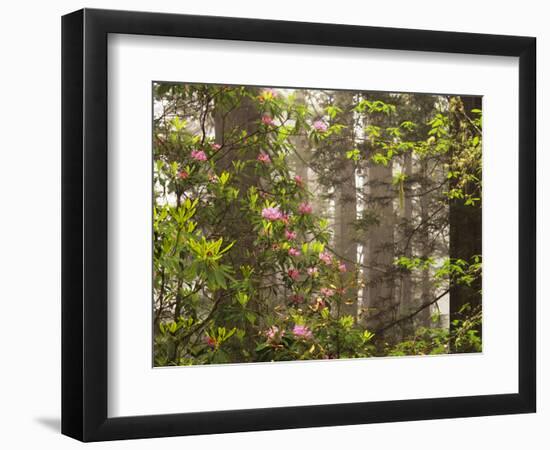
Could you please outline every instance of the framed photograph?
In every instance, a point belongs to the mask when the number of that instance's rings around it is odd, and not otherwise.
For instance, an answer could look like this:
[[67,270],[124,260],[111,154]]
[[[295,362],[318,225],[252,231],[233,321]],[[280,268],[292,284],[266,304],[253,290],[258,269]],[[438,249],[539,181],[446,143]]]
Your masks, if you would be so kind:
[[62,17],[62,433],[83,441],[93,441],[536,412],[535,157],[535,38],[246,19],[84,9]]

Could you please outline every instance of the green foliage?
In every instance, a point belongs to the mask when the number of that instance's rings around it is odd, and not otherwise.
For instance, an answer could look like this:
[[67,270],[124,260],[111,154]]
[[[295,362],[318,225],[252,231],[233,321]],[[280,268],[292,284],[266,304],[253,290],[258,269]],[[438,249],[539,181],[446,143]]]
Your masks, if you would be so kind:
[[[470,306],[466,303],[461,312],[462,318],[454,320],[453,327],[449,328],[433,327],[435,328],[423,327],[417,328],[412,336],[407,337],[402,341],[392,347],[388,346],[386,349],[388,356],[423,355],[436,355],[449,353],[452,349],[453,353],[473,353],[482,351],[481,338],[478,331],[481,327],[481,311],[472,312]],[[436,314],[432,318],[432,323],[437,323],[440,317]]]
[[434,280],[440,283],[444,282],[448,284],[449,280],[453,285],[462,285],[471,286],[473,282],[481,277],[481,271],[482,267],[480,255],[474,255],[469,262],[459,258],[446,258],[438,262],[433,258],[428,258],[400,256],[393,262],[397,267],[408,272],[416,271],[429,270],[433,273]]

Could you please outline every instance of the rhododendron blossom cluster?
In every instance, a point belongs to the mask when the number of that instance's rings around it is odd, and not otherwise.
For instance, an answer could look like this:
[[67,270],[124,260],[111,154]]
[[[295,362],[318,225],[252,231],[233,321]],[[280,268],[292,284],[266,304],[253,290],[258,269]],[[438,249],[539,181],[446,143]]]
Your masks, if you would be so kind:
[[266,336],[269,341],[274,341],[281,338],[285,335],[285,331],[284,330],[280,330],[278,326],[272,325],[265,333]]
[[288,273],[288,275],[291,279],[296,280],[299,278],[300,274],[299,270],[292,268],[293,269],[289,269],[287,273]]
[[333,264],[332,263],[332,255],[329,253],[325,251],[319,254],[319,259],[327,265]]
[[320,290],[321,294],[327,297],[330,297],[334,295],[335,293],[336,292],[332,289],[328,288],[321,288]]
[[285,230],[285,238],[290,241],[295,240],[297,237],[297,233],[293,231],[289,230]]
[[257,160],[260,162],[267,164],[271,162],[270,156],[266,153],[263,152],[258,155]]
[[268,207],[263,209],[261,213],[262,217],[268,220],[273,221],[279,220],[283,218],[283,215],[279,208],[280,207]]
[[201,150],[193,150],[191,153],[191,157],[196,160],[199,161],[205,161],[207,160],[207,156],[205,152]]
[[313,123],[313,125],[314,129],[321,132],[326,132],[328,128],[326,124],[323,121],[319,120],[318,120]]
[[274,125],[274,121],[272,117],[267,115],[263,115],[265,116],[262,116],[261,120],[263,124],[269,126]]
[[313,335],[311,331],[307,326],[303,325],[295,325],[293,328],[293,334],[297,337],[307,339],[311,339]]
[[309,267],[307,270],[308,275],[313,276],[314,276],[318,275],[319,271],[318,268],[314,267]]
[[204,339],[207,346],[208,346],[212,348],[216,347],[217,343],[215,339],[207,335],[206,335]]
[[299,256],[301,254],[300,251],[296,249],[291,247],[288,251],[289,255],[295,257]]
[[313,212],[313,208],[309,203],[305,202],[300,204],[298,209],[300,213],[300,214],[307,215],[312,213]]

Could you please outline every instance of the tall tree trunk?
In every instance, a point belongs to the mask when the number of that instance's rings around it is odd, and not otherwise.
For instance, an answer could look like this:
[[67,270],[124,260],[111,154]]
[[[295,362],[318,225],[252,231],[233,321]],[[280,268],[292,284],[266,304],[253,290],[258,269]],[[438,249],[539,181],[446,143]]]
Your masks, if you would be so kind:
[[[420,187],[420,192],[427,192],[420,197],[420,211],[421,227],[419,233],[420,256],[425,262],[432,254],[434,249],[430,241],[430,226],[429,222],[430,194],[428,192],[431,188],[432,184],[429,179],[430,175],[428,171],[428,161],[425,159],[420,162],[420,174],[421,178]],[[432,284],[430,274],[430,269],[427,264],[422,270],[420,285],[420,297],[417,302],[417,307],[427,304],[433,297]],[[419,312],[415,318],[417,326],[430,326],[431,311],[430,307],[426,307]]]
[[[247,140],[239,134],[244,131],[248,137],[258,132],[258,125],[261,115],[250,97],[244,95],[233,108],[226,109],[217,105],[214,116],[215,126],[215,142],[222,146],[220,151],[221,156],[217,163],[217,167],[222,170],[231,167],[233,161],[255,159],[258,150]],[[228,240],[239,239],[239,244],[233,247],[230,255],[236,268],[241,264],[252,264],[255,259],[253,255],[249,254],[249,250],[253,248],[254,235],[251,225],[241,220],[240,213],[237,208],[227,208],[224,221],[227,225],[224,236]],[[241,172],[238,187],[242,195],[246,195],[248,188],[259,184],[253,168],[250,166]],[[256,89],[250,89],[251,93],[256,93]]]
[[[302,180],[302,184],[305,189],[308,189],[309,179],[309,174],[308,165],[311,157],[310,152],[311,154],[310,142],[308,137],[302,129],[300,136],[291,137],[291,141],[294,145],[296,150],[296,154],[294,158],[294,163],[296,175],[298,175]],[[305,90],[297,90],[296,97],[296,103],[302,105],[306,105]]]
[[[217,105],[214,115],[215,135],[215,141],[222,147],[217,153],[221,155],[216,165],[219,170],[230,167],[234,161],[255,159],[259,151],[247,137],[259,132],[258,126],[261,116],[253,101],[249,96],[243,95],[236,104],[229,107],[225,105]],[[224,227],[222,234],[228,243],[233,241],[237,242],[227,255],[231,260],[231,266],[236,269],[236,276],[240,276],[239,267],[247,265],[254,266],[257,259],[255,253],[254,239],[255,234],[251,223],[242,219],[242,214],[238,208],[227,205],[224,212],[223,223]],[[239,173],[236,185],[240,192],[240,196],[246,196],[248,189],[252,186],[258,186],[259,181],[253,167],[249,165]],[[247,321],[243,324],[235,323],[228,323],[229,326],[245,327],[246,337],[242,344],[252,351],[255,347],[252,324]],[[248,309],[260,313],[260,308],[267,306],[258,296],[254,296],[247,304]],[[248,88],[248,92],[254,97],[257,93],[256,89]],[[220,290],[215,294],[219,297],[224,292]]]
[[357,218],[357,201],[355,167],[355,162],[346,157],[346,152],[354,148],[353,94],[352,92],[336,92],[334,105],[342,110],[337,117],[338,123],[346,127],[336,138],[336,142],[334,146],[334,157],[339,160],[338,181],[335,186],[334,231],[334,245],[336,254],[342,258],[347,265],[349,269],[343,276],[344,284],[347,289],[340,310],[341,315],[357,316],[357,284],[355,278],[355,265],[357,261],[357,247],[355,226]]
[[390,161],[387,166],[370,162],[368,168],[368,196],[369,208],[376,218],[376,222],[369,226],[367,233],[367,259],[366,282],[367,288],[366,305],[367,309],[366,316],[366,325],[368,329],[375,330],[395,321],[398,310],[398,304],[394,299],[394,279],[393,275],[394,249],[394,219],[393,200],[394,194],[392,186],[392,165]]
[[[450,257],[454,259],[459,258],[470,262],[473,255],[481,255],[482,247],[482,214],[481,205],[473,206],[465,206],[463,199],[456,199],[450,201]],[[471,286],[452,284],[450,290],[450,327],[453,332],[453,321],[462,318],[460,312],[464,306],[468,305],[472,308],[477,308],[481,306],[481,279],[477,279]],[[470,115],[471,109],[481,109],[481,97],[461,97],[465,115]],[[461,121],[455,112],[455,118],[452,123],[454,133],[458,135],[463,132],[461,128]],[[456,148],[452,150],[459,153],[462,148]],[[472,185],[465,188],[472,190],[476,188]],[[479,192],[477,197],[482,197]],[[479,331],[481,335],[481,327]]]
[[[413,254],[412,238],[411,234],[413,230],[412,220],[413,216],[413,203],[411,194],[410,183],[413,173],[412,152],[404,152],[403,159],[403,169],[406,177],[403,202],[402,221],[402,227],[403,253],[405,257],[411,258]],[[400,304],[401,316],[406,316],[412,312],[414,305],[414,288],[411,273],[407,271],[401,275],[401,297]],[[402,328],[404,337],[410,336],[414,332],[413,319],[404,322]]]

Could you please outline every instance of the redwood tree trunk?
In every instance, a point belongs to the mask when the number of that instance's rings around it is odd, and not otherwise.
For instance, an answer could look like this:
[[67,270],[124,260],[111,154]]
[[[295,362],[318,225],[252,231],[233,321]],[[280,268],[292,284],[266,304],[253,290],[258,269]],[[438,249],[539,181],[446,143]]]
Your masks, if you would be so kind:
[[392,164],[390,161],[387,166],[371,163],[368,168],[368,194],[369,208],[376,215],[377,223],[370,225],[367,232],[367,262],[366,279],[367,290],[366,303],[366,324],[368,329],[375,330],[394,321],[397,316],[399,304],[394,298],[394,274],[393,270],[394,254],[394,222],[393,199],[394,193],[392,187]]
[[353,92],[336,92],[335,97],[335,106],[341,109],[341,113],[337,116],[338,122],[346,127],[337,138],[334,147],[334,155],[339,161],[338,181],[335,187],[334,247],[337,254],[350,269],[343,276],[346,289],[340,311],[341,315],[357,316],[357,288],[356,284],[354,266],[357,261],[357,247],[355,226],[357,217],[357,200],[355,170],[355,163],[346,157],[346,152],[354,148],[354,122],[352,109],[353,103]]
[[[482,213],[481,206],[465,206],[463,200],[458,199],[450,201],[450,258],[459,258],[470,262],[473,255],[481,255],[482,249]],[[450,322],[451,332],[453,328],[453,321],[461,318],[460,310],[467,304],[472,308],[477,308],[481,306],[481,279],[479,278],[469,286],[452,284],[450,290]],[[471,109],[481,109],[481,97],[462,97],[465,114],[470,114]],[[458,121],[454,120],[455,132],[457,132]],[[472,185],[466,187],[467,190],[476,188]],[[476,196],[481,197],[480,193]],[[481,327],[479,331],[481,335]]]

